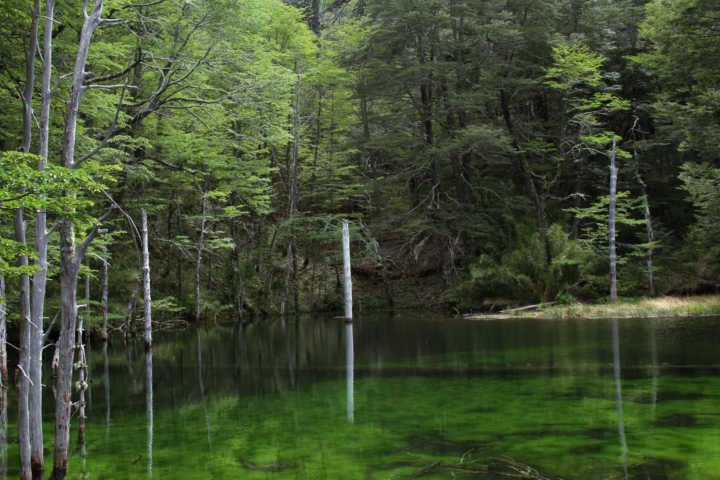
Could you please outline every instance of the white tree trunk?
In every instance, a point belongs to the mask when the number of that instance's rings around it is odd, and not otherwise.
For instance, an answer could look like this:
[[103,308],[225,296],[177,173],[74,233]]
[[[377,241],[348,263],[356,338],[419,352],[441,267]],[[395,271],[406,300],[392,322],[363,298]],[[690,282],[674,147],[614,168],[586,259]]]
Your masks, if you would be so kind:
[[[61,254],[60,277],[62,309],[60,335],[57,345],[58,353],[58,364],[56,382],[55,435],[52,480],[64,479],[67,474],[71,407],[71,389],[73,370],[75,333],[77,316],[77,285],[79,265],[84,254],[84,249],[76,250],[74,222],[69,218],[63,218],[61,222],[60,235],[60,250]],[[94,0],[91,11],[83,10],[84,18],[79,37],[79,45],[76,55],[69,95],[66,107],[64,132],[62,146],[62,161],[65,168],[71,169],[75,167],[75,147],[78,112],[84,89],[85,68],[93,35],[101,19],[103,0]]]
[[85,393],[87,389],[87,366],[86,359],[83,336],[84,320],[83,315],[78,316],[76,335],[76,353],[77,359],[76,368],[78,372],[77,376],[78,396],[78,445],[83,456],[85,451],[85,422],[86,418],[85,413],[86,408],[85,397]]
[[617,299],[617,267],[616,244],[616,201],[617,175],[618,171],[615,165],[616,153],[616,137],[613,137],[610,168],[610,187],[609,210],[609,253],[610,275],[610,300],[614,303]]
[[109,268],[107,254],[107,249],[103,246],[103,256],[102,260],[103,266],[103,284],[101,302],[102,300],[102,313],[103,317],[102,336],[104,342],[107,343],[108,339],[108,289],[109,291],[108,272]]
[[[31,328],[30,311],[30,283],[28,274],[22,274],[20,278],[20,285],[19,352],[16,372],[18,419],[17,417],[19,455],[20,459],[20,479],[31,479],[31,452],[29,406],[29,397],[30,381],[29,377]],[[25,230],[25,224],[21,207],[15,211],[15,233],[16,241],[22,245],[26,245]],[[28,267],[28,256],[20,256],[19,263],[21,267]]]
[[[32,477],[31,460],[30,403],[29,397],[32,382],[30,378],[32,351],[31,290],[29,276],[26,272],[20,276],[20,348],[17,371],[18,401],[18,443],[20,462],[19,478],[28,479]],[[26,71],[24,89],[22,93],[23,113],[23,140],[21,148],[23,152],[29,153],[31,148],[33,120],[33,95],[35,80],[35,60],[38,43],[37,34],[40,11],[40,0],[34,0],[29,37],[25,51]],[[24,210],[21,206],[15,213],[15,239],[20,245],[26,246],[26,226],[24,218]],[[29,263],[28,256],[22,255],[19,259],[20,266],[27,267]]]
[[152,345],[152,309],[150,268],[147,215],[145,209],[142,209],[142,231],[143,285],[144,311],[144,333],[145,351],[151,350]]
[[203,192],[202,201],[202,211],[200,235],[197,247],[196,265],[195,272],[195,318],[196,322],[199,322],[201,314],[201,286],[200,281],[202,262],[202,254],[204,247],[205,234],[207,215],[207,195]]
[[[46,209],[42,208],[36,212],[35,235],[36,267],[32,283],[32,308],[31,317],[33,325],[31,343],[30,377],[33,383],[30,388],[29,402],[30,414],[31,458],[33,478],[42,478],[44,469],[43,427],[42,416],[42,353],[44,345],[44,311],[48,266],[48,243]],[[55,0],[46,0],[44,16],[45,20],[44,30],[40,128],[40,156],[37,170],[42,171],[46,168],[49,152],[52,64],[52,43]]]
[[343,263],[344,283],[344,297],[345,301],[344,312],[346,321],[352,321],[353,314],[352,299],[352,288],[351,265],[350,242],[349,222],[344,219],[342,230]]

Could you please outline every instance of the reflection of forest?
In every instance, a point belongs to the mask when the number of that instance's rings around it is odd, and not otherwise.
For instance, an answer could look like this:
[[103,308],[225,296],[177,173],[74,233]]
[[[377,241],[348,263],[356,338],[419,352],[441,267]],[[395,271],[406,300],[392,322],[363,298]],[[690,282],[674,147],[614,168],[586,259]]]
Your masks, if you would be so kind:
[[[371,376],[468,376],[492,374],[505,375],[549,375],[559,372],[613,375],[613,343],[602,340],[613,338],[611,322],[552,322],[520,321],[512,323],[474,323],[429,317],[424,320],[399,317],[356,319],[353,324],[354,342],[354,375],[356,379]],[[204,398],[232,393],[240,395],[260,395],[301,388],[317,381],[344,378],[346,370],[346,327],[341,319],[316,320],[302,319],[298,321],[270,321],[243,326],[239,324],[159,335],[154,345],[155,406],[177,406],[190,402],[202,402]],[[671,340],[679,327],[673,321],[661,322],[620,322],[623,376],[654,376],[689,363],[700,368],[713,366],[712,348],[700,345],[690,353]],[[92,366],[91,385],[98,399],[113,391],[111,411],[137,411],[145,402],[143,387],[144,358],[141,342],[130,342],[127,351],[119,340],[110,346],[107,370],[97,354]],[[91,417],[107,416],[106,406],[95,403]],[[111,380],[105,385],[104,378],[106,371]],[[438,327],[444,330],[442,335],[437,334]]]

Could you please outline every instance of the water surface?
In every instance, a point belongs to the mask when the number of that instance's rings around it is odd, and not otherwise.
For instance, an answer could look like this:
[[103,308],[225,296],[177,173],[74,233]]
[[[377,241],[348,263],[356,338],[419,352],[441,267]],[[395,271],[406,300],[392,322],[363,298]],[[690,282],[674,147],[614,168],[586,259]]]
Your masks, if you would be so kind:
[[[91,401],[88,409],[87,452],[84,459],[77,450],[71,460],[71,478],[301,479],[485,478],[644,479],[720,479],[720,321],[709,319],[474,322],[415,312],[394,316],[363,318],[349,326],[337,319],[274,320],[247,326],[223,325],[176,333],[156,334],[152,355],[146,355],[139,340],[126,349],[116,337],[106,352],[98,345],[91,350]],[[10,444],[8,475],[17,471],[17,450]],[[50,390],[46,398],[47,438],[52,435]]]

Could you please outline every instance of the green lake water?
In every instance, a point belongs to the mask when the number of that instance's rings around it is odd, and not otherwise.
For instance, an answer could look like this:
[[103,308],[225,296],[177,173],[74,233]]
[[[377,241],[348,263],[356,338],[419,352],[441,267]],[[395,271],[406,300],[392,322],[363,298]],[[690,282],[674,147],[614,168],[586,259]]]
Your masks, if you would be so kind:
[[[543,321],[523,320],[474,322],[415,312],[393,316],[357,319],[351,326],[338,319],[276,320],[245,326],[222,325],[176,333],[157,333],[151,359],[138,341],[127,348],[115,337],[106,353],[99,344],[91,349],[91,396],[88,414],[86,455],[73,451],[69,477],[100,479],[168,478],[189,479],[233,478],[250,479],[536,478],[559,479],[720,479],[720,319]],[[17,447],[11,440],[7,453],[7,476],[17,477]],[[46,397],[46,441],[52,438],[52,393],[49,387]]]

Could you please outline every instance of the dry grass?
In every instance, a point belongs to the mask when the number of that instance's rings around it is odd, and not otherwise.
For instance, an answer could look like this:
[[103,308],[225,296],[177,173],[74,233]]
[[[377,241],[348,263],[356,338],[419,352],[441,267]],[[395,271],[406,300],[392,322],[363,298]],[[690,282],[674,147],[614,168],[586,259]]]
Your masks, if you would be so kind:
[[720,315],[720,295],[705,295],[701,296],[677,297],[662,297],[658,298],[621,300],[615,304],[588,304],[578,303],[567,305],[545,307],[534,311],[520,312],[510,315],[474,315],[469,318],[476,319],[531,318],[547,319],[584,318],[636,318],[659,317],[684,317]]

